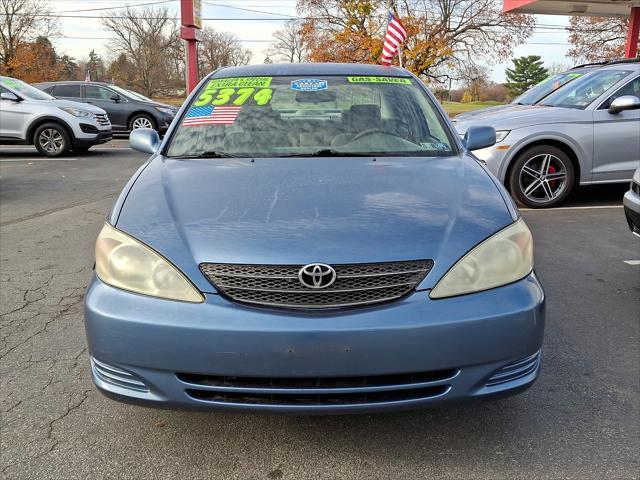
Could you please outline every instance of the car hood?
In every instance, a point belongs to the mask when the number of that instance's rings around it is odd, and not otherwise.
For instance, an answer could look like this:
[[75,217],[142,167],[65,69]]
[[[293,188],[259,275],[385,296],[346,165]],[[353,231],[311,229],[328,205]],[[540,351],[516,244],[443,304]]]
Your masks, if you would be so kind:
[[471,111],[463,113],[457,115],[453,118],[453,122],[464,121],[484,116],[488,114],[491,114],[503,111],[507,109],[517,107],[516,105],[510,104],[504,105],[498,105],[481,109]]
[[455,127],[459,134],[463,135],[470,126],[489,126],[493,127],[497,130],[511,130],[541,124],[564,123],[576,121],[576,114],[577,110],[568,108],[554,107],[535,105],[530,106],[515,106],[501,111],[491,112],[484,115],[466,120],[455,122]]
[[66,100],[58,99],[53,100],[49,100],[48,103],[56,107],[66,107],[79,109],[91,112],[95,114],[107,114],[104,110],[100,108],[90,104],[77,102]]
[[132,186],[117,218],[116,227],[143,241],[171,260],[205,292],[213,289],[197,268],[201,262],[263,264],[305,264],[315,262],[334,264],[432,259],[436,262],[428,280],[438,279],[469,249],[513,221],[502,194],[487,171],[471,157],[421,158],[344,158],[197,159],[187,160],[169,159],[160,156],[151,161]]

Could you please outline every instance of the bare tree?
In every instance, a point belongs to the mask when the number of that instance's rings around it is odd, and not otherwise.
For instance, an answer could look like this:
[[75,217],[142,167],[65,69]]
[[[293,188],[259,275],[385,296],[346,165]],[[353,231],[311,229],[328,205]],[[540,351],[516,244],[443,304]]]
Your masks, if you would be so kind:
[[463,67],[462,74],[463,80],[462,84],[465,89],[465,93],[468,93],[472,101],[479,101],[482,93],[489,83],[489,69],[485,66],[471,64]]
[[308,56],[308,50],[302,30],[301,25],[295,21],[290,21],[285,24],[283,29],[275,31],[273,35],[274,41],[271,47],[267,52],[270,57],[275,57],[291,63],[300,63],[306,60]]
[[11,64],[17,53],[20,46],[25,43],[32,42],[39,36],[48,37],[58,32],[59,24],[59,19],[50,17],[51,11],[48,0],[0,0],[0,60],[3,72],[9,75],[13,74]]
[[167,53],[181,47],[178,28],[176,20],[170,16],[167,7],[158,8],[148,7],[137,9],[127,8],[121,11],[119,17],[103,17],[102,22],[104,27],[115,35],[112,45],[115,51],[119,53],[125,53],[130,60],[135,65],[137,74],[135,84],[148,96],[152,96],[162,88],[167,88],[172,82]]
[[215,70],[221,67],[229,66],[247,65],[251,59],[252,53],[250,50],[244,49],[238,37],[232,33],[228,32],[218,32],[210,27],[205,27],[202,31],[202,39],[199,45],[199,52],[200,68],[203,73],[207,73]]

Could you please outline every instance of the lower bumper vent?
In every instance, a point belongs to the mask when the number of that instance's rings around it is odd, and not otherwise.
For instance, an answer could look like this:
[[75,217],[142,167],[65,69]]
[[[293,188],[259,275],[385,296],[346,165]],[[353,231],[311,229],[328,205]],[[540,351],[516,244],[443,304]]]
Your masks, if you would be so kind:
[[491,376],[486,384],[487,387],[494,386],[513,381],[526,376],[533,372],[538,368],[540,360],[540,351],[538,351],[532,355],[525,357],[504,366],[498,370]]
[[312,405],[348,405],[392,402],[432,398],[446,394],[451,387],[448,382],[458,375],[459,369],[445,370],[404,374],[349,377],[305,377],[291,378],[216,376],[180,373],[176,375],[178,380],[184,384],[186,394],[197,400],[217,403],[234,404],[256,404],[280,406]]
[[148,392],[149,390],[146,385],[131,374],[125,371],[101,362],[92,357],[90,360],[93,372],[96,377],[106,383],[119,387],[142,392]]

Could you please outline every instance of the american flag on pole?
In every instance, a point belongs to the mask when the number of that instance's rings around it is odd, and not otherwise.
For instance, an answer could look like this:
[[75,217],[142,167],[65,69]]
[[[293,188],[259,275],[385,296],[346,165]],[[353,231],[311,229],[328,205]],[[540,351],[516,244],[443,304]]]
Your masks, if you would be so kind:
[[209,105],[205,106],[193,107],[189,109],[182,122],[181,125],[186,126],[217,125],[229,125],[234,123],[241,109],[241,106],[216,106]]
[[389,19],[380,62],[382,65],[389,66],[392,64],[392,60],[398,51],[402,43],[407,37],[407,33],[400,21],[396,18],[391,10],[389,12]]

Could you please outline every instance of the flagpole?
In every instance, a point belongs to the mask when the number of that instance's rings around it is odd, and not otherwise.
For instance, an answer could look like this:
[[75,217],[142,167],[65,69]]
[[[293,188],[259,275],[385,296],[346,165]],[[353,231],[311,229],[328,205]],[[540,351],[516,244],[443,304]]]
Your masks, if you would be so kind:
[[[398,57],[399,65],[402,69],[403,67],[402,45],[402,43],[398,48]],[[394,12],[395,9],[394,0],[388,0],[387,5],[388,3],[388,7],[389,13],[396,13],[397,15],[397,11]]]

